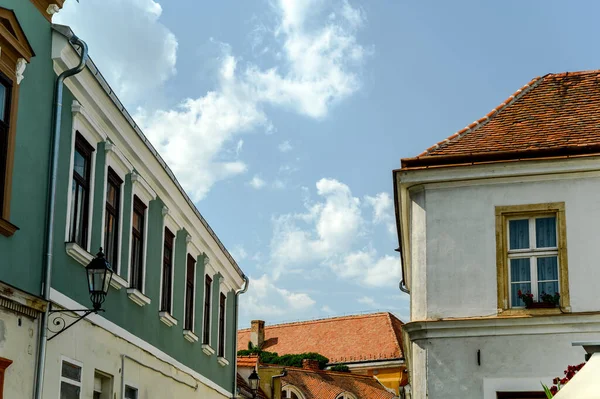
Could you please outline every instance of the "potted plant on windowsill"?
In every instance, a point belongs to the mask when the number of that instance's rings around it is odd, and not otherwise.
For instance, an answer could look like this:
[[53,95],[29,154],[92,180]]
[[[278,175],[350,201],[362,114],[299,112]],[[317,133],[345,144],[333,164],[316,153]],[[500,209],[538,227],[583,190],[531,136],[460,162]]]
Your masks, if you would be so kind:
[[553,308],[559,306],[560,298],[559,293],[551,294],[547,294],[543,292],[540,295],[540,301],[534,301],[533,296],[530,292],[523,293],[520,289],[518,292],[518,297],[522,300],[525,305],[527,309]]

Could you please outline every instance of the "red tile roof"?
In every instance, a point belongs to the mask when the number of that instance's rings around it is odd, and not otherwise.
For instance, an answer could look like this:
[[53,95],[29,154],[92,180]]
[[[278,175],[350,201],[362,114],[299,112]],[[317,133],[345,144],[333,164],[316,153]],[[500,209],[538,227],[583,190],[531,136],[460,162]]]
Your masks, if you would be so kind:
[[237,363],[238,367],[256,367],[258,363],[258,355],[251,355],[247,356],[238,356],[237,359]]
[[[238,373],[237,376],[236,381],[237,379],[237,385],[238,389],[243,396],[242,397],[252,398],[252,392],[250,387],[244,378]],[[256,398],[263,399],[268,399],[268,397],[260,387],[256,395]]]
[[567,157],[600,154],[600,70],[594,71],[570,72],[551,74],[533,79],[485,116],[424,151],[416,157],[402,160],[402,168],[408,168],[442,166],[541,158]]
[[299,389],[303,394],[306,399],[335,399],[340,394],[344,392],[349,392],[361,399],[391,399],[396,397],[393,393],[389,392],[382,384],[373,377],[349,373],[325,371],[316,371],[294,368],[286,368],[288,372],[287,376],[282,377],[282,386],[291,385]]
[[[364,315],[348,316],[301,322],[282,324],[265,327],[265,343],[262,349],[271,352],[275,352],[280,355],[310,352],[317,352],[328,358],[331,363],[348,363],[364,361],[371,361],[402,358],[401,327],[403,323],[391,313],[383,312]],[[238,330],[238,350],[247,349],[250,338],[250,329]]]

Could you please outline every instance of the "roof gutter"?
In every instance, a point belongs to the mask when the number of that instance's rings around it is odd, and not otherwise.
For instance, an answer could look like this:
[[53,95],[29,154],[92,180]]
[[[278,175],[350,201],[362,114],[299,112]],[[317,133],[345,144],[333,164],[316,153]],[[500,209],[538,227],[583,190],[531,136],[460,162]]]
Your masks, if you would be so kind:
[[[249,278],[243,274],[244,286],[240,289],[235,292],[235,306],[234,333],[234,350],[237,352],[237,343],[238,345],[237,336],[238,323],[239,303],[239,295],[246,293],[249,287]],[[233,380],[232,395],[232,399],[235,399],[237,394],[237,353],[234,352],[233,367]]]
[[401,195],[398,190],[397,178],[397,174],[400,170],[393,170],[393,181],[394,201],[395,215],[396,225],[398,240],[398,247],[394,250],[399,253],[401,264],[402,278],[399,283],[399,287],[400,291],[410,295],[410,290],[406,287],[405,278],[406,274],[404,269],[405,265],[404,257],[404,253],[402,245],[402,226],[400,214],[400,207]]
[[[44,260],[43,269],[44,280],[42,286],[42,296],[44,300],[49,301],[51,284],[53,251],[54,247],[54,230],[55,204],[59,151],[62,107],[64,80],[79,73],[85,68],[88,57],[88,48],[86,43],[80,39],[67,27],[60,25],[53,25],[52,29],[65,36],[72,45],[77,45],[81,50],[80,61],[78,65],[61,73],[55,83],[53,111],[53,125],[51,134],[52,146],[51,161],[49,171],[49,181],[46,236],[46,255]],[[42,399],[47,340],[47,330],[49,305],[41,316],[36,369],[36,375],[34,391],[34,399]]]

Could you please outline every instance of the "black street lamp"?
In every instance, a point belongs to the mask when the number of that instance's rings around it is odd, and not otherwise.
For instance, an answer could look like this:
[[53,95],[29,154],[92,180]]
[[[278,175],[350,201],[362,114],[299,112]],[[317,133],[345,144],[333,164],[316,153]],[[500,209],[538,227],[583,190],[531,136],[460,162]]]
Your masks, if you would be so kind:
[[[101,247],[98,253],[86,267],[87,283],[89,293],[92,304],[92,309],[71,309],[49,310],[49,315],[56,315],[48,325],[47,329],[54,334],[47,340],[49,341],[92,313],[97,313],[105,310],[100,307],[104,302],[109,290],[113,272],[110,264],[105,258]],[[66,316],[77,319],[70,324],[67,323],[63,316]],[[71,313],[75,313],[74,317]],[[52,324],[53,328],[49,325]]]
[[256,371],[256,369],[255,368],[248,378],[253,397],[254,398],[256,397],[258,390],[260,378]]

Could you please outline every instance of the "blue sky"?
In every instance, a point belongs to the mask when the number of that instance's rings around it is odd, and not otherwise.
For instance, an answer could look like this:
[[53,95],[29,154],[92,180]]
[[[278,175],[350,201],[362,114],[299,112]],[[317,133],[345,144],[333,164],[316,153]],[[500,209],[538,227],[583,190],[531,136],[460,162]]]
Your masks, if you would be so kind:
[[557,72],[600,68],[600,57],[596,43],[600,30],[596,20],[600,5],[590,0],[569,6],[559,1],[438,1],[433,2],[333,0],[222,0],[217,2],[132,0],[69,0],[56,21],[70,26],[90,45],[90,54],[127,107],[176,174],[199,208],[252,281],[249,292],[241,298],[240,326],[247,326],[252,318],[261,318],[269,323],[387,309],[408,320],[408,297],[397,290],[400,273],[394,222],[391,170],[398,167],[400,158],[413,156],[482,116],[535,76]]

